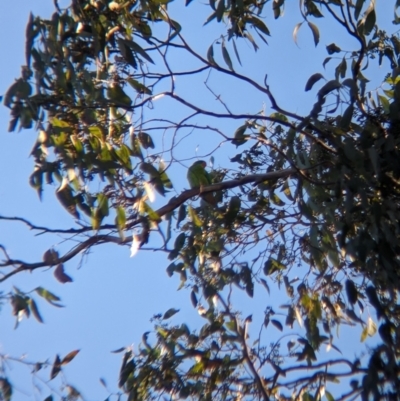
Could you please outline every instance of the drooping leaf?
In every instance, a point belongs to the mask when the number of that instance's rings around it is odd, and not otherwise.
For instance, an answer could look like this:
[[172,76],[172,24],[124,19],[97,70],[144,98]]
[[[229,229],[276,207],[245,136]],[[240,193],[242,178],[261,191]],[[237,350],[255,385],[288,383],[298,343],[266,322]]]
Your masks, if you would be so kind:
[[39,310],[35,301],[31,298],[29,300],[29,304],[30,310],[31,310],[33,315],[40,323],[44,323],[44,322],[40,314]]
[[215,12],[216,16],[218,22],[221,22],[222,18],[225,11],[225,0],[219,0],[218,3],[217,7]]
[[124,42],[126,45],[130,47],[133,51],[141,56],[146,60],[151,63],[154,64],[154,62],[150,56],[148,54],[138,43],[131,40],[129,40],[125,39]]
[[202,226],[202,222],[195,211],[191,206],[188,206],[188,213],[190,218],[195,226],[200,227]]
[[177,228],[178,228],[180,223],[185,219],[187,214],[186,207],[183,203],[179,208],[178,213],[177,223],[176,224]]
[[294,42],[295,42],[297,46],[298,45],[297,41],[297,37],[299,30],[303,23],[303,22],[300,23],[298,23],[295,27],[292,34]]
[[212,65],[216,65],[216,63],[214,59],[214,53],[213,46],[211,43],[211,45],[208,49],[207,54],[207,58],[208,62]]
[[354,283],[352,280],[348,279],[349,280],[346,280],[345,286],[347,297],[350,303],[353,305],[357,302],[358,296],[358,292]]
[[221,44],[221,49],[223,57],[225,62],[228,66],[228,68],[232,71],[234,71],[233,68],[232,62],[228,52],[226,48],[225,43],[223,40]]
[[54,360],[50,375],[50,380],[52,380],[60,373],[61,369],[61,361],[59,355],[56,355],[55,360]]
[[316,46],[318,45],[320,37],[320,35],[318,27],[314,24],[308,21],[308,25],[310,28],[313,35],[313,37],[315,45]]
[[321,79],[324,78],[322,74],[318,73],[316,73],[312,75],[308,80],[305,87],[305,91],[308,91],[312,89],[313,85]]

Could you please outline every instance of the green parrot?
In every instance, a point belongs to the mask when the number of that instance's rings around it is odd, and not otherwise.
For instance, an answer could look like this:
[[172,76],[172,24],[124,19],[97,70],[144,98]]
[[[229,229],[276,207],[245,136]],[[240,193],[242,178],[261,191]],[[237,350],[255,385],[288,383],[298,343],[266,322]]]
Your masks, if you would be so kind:
[[[188,168],[187,178],[189,182],[191,188],[195,188],[212,185],[212,181],[209,173],[205,169],[207,164],[204,160],[199,160],[192,164],[192,166]],[[205,193],[200,195],[202,199],[206,202],[211,205],[216,205],[217,201],[213,193]]]

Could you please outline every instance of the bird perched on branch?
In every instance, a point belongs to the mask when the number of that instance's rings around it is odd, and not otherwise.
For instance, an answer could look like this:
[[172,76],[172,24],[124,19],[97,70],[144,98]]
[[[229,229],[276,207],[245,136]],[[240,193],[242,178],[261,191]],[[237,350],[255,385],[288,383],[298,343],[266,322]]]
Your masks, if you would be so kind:
[[[209,173],[204,168],[208,165],[204,160],[199,160],[192,164],[192,166],[188,168],[187,178],[189,182],[191,188],[196,188],[201,187],[200,188],[207,186],[212,185],[212,181]],[[209,193],[200,194],[201,198],[206,202],[211,205],[216,205],[217,201],[213,193],[209,191]]]

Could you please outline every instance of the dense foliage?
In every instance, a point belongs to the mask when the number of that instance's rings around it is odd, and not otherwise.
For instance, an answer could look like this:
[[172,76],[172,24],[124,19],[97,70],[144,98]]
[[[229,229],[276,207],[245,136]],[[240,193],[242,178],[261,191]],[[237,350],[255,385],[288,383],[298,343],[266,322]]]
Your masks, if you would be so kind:
[[[221,23],[222,35],[207,45],[208,51],[199,54],[187,41],[184,23],[170,18],[168,0],[74,0],[66,9],[58,6],[50,20],[31,15],[26,32],[26,65],[2,100],[11,111],[9,130],[36,128],[39,136],[32,152],[34,167],[29,183],[41,195],[45,185],[57,185],[56,197],[80,225],[68,230],[47,230],[80,242],[63,255],[52,248],[44,253],[43,262],[26,262],[10,257],[4,250],[2,282],[22,272],[51,267],[60,282],[70,281],[63,265],[94,246],[109,243],[130,246],[132,255],[154,241],[159,250],[168,254],[167,274],[180,279],[180,287],[190,292],[190,301],[204,319],[204,326],[190,329],[187,321],[175,326],[168,321],[177,311],[172,308],[157,317],[152,333],[144,333],[138,352],[125,348],[118,386],[129,400],[165,399],[344,400],[396,400],[400,391],[400,311],[397,297],[400,286],[400,42],[396,30],[399,1],[301,0],[300,5],[284,0],[210,0],[207,25]],[[240,47],[243,40],[254,47],[254,60],[262,60],[266,41],[280,40],[269,33],[268,20],[284,18],[285,9],[300,7],[302,22],[292,28],[295,41],[300,30],[309,29],[316,46],[320,46],[320,26],[328,19],[347,39],[345,51],[335,41],[336,33],[325,39],[327,56],[323,62],[328,80],[320,72],[311,75],[304,90],[315,92],[315,102],[308,114],[302,115],[286,110],[276,99],[266,75],[263,82],[238,72],[247,66]],[[245,101],[232,104],[208,84],[209,74],[245,85],[267,101],[266,107],[251,114]],[[361,350],[367,337],[375,336],[376,341],[359,360],[324,352],[325,346],[339,351],[337,336],[339,326],[351,324],[352,330],[362,326]],[[273,292],[278,288],[286,289],[285,318],[276,317],[276,303],[247,317],[241,313],[241,298],[253,296],[255,291]],[[226,158],[211,171],[188,151],[186,136],[215,144],[215,154],[223,143]],[[30,295],[17,290],[9,294],[15,316],[32,314],[41,321],[40,310]],[[217,108],[182,88],[181,81],[204,87],[216,97]],[[50,365],[51,379],[76,356],[74,352]],[[273,343],[261,341],[261,330],[283,332]],[[6,376],[0,382],[4,399],[11,399],[12,388]],[[385,3],[384,28],[377,26],[377,6]],[[42,287],[35,292],[54,304],[59,299]],[[368,74],[380,66],[379,83],[372,87]],[[163,196],[164,204],[157,209],[150,205],[155,194]],[[185,190],[181,178],[188,174],[191,189]],[[79,398],[79,392],[69,386],[69,399]],[[394,21],[390,21],[392,5],[395,9]]]

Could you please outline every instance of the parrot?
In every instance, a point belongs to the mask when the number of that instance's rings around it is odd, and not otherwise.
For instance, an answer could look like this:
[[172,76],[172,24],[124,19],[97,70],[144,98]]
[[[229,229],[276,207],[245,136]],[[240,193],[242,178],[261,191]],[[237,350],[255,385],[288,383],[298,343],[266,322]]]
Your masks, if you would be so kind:
[[[205,169],[207,163],[202,160],[198,160],[189,167],[187,175],[187,178],[191,188],[195,188],[212,185],[212,181],[209,173]],[[202,199],[206,202],[211,205],[216,205],[217,201],[213,193],[205,193],[200,195]]]
[[71,187],[67,184],[69,184],[69,180],[65,177],[64,177],[60,186],[56,191],[56,195],[63,207],[77,219],[79,219],[79,214],[77,210],[76,200],[74,196]]

